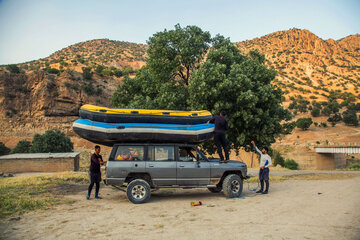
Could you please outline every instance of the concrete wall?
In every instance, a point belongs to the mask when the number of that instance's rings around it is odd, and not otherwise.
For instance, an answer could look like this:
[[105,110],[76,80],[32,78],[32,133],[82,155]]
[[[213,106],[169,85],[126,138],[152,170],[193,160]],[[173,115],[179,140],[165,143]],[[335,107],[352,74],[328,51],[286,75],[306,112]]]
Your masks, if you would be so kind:
[[79,171],[79,154],[75,157],[61,158],[45,158],[35,159],[37,158],[31,159],[0,159],[0,172],[9,173],[33,172],[50,172],[73,171]]

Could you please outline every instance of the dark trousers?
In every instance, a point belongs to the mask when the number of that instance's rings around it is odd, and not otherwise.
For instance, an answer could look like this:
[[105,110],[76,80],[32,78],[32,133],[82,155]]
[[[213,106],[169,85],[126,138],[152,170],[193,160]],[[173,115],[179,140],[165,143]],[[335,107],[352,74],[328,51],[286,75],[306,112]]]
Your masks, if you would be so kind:
[[269,189],[269,168],[263,168],[265,169],[260,169],[259,174],[259,178],[261,186],[261,189],[259,190],[263,191],[264,187],[264,181],[266,185],[266,187],[265,191],[267,192]]
[[224,157],[222,153],[222,147],[224,150],[226,160],[229,160],[229,154],[227,146],[226,138],[225,133],[219,132],[215,132],[214,138],[217,149],[217,151],[221,161],[225,160],[224,159]]
[[90,184],[88,188],[88,195],[89,197],[93,188],[94,184],[96,184],[95,195],[96,196],[98,196],[99,191],[100,187],[101,175],[101,173],[94,173],[90,172]]

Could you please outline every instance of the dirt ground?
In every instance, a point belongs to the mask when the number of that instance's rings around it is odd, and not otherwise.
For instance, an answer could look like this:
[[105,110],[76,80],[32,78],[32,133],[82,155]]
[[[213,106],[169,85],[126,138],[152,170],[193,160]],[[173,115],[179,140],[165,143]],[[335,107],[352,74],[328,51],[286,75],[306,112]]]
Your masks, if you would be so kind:
[[[49,210],[37,211],[23,215],[19,218],[5,219],[0,225],[0,238],[5,239],[118,239],[126,240],[141,239],[261,239],[351,239],[356,240],[360,239],[360,175],[358,171],[353,178],[338,180],[291,180],[271,183],[270,193],[266,195],[256,194],[248,190],[248,185],[244,184],[243,198],[233,199],[226,199],[223,194],[214,194],[205,189],[164,189],[153,192],[150,200],[147,204],[135,205],[126,200],[125,193],[103,185],[100,191],[103,200],[85,199],[87,185],[70,186],[58,190],[63,196],[76,201],[70,205],[61,205]],[[195,207],[190,206],[190,202],[200,200],[205,204]],[[257,185],[252,182],[251,189]]]

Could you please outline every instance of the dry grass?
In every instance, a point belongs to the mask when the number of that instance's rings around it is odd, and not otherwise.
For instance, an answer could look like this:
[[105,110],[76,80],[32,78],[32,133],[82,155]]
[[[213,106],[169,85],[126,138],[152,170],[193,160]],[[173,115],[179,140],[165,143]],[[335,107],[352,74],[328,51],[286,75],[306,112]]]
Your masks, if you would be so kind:
[[52,175],[44,176],[4,178],[0,179],[0,218],[19,214],[38,209],[46,209],[54,205],[63,203],[67,203],[70,201],[59,198],[55,193],[55,189],[65,185],[72,184],[87,183],[88,181],[87,173],[62,172],[64,173],[57,173]]

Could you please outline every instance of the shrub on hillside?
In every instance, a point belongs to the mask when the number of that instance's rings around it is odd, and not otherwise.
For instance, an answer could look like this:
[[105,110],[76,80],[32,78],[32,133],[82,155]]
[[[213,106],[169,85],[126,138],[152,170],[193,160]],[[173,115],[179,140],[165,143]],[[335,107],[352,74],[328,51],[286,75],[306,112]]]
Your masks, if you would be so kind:
[[287,168],[291,170],[297,170],[298,168],[298,163],[295,161],[291,159],[286,159],[284,164],[285,168]]
[[28,153],[30,152],[31,144],[29,141],[25,140],[20,140],[17,144],[14,149],[13,148],[11,152],[12,154],[19,153]]
[[314,107],[311,112],[311,114],[313,117],[317,117],[321,115],[320,114],[321,109],[317,107]]
[[0,156],[4,155],[9,154],[10,150],[9,148],[4,145],[4,143],[0,142]]
[[297,127],[303,129],[301,130],[306,130],[310,127],[313,122],[311,118],[300,118],[296,121],[296,125]]
[[279,152],[275,150],[274,151],[273,156],[274,162],[274,166],[280,165],[280,166],[284,167],[285,165],[285,161],[280,152]]
[[35,153],[46,153],[50,152],[54,153],[59,152],[72,152],[73,150],[73,143],[71,142],[69,137],[65,136],[65,134],[59,130],[47,130],[43,135],[37,134],[34,135],[31,148],[30,147],[30,152]]
[[6,68],[8,70],[12,73],[20,73],[20,71],[19,67],[15,64],[9,64],[11,65],[7,65]]
[[345,124],[350,125],[357,126],[359,125],[359,121],[357,117],[356,112],[351,110],[345,110],[347,111],[343,112],[343,120]]
[[82,67],[83,74],[83,78],[88,80],[92,79],[92,74],[91,69],[93,68],[89,67]]

